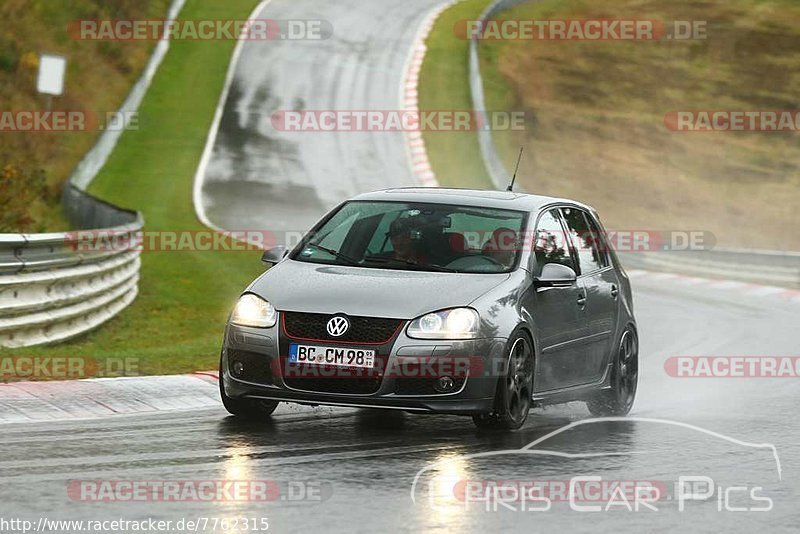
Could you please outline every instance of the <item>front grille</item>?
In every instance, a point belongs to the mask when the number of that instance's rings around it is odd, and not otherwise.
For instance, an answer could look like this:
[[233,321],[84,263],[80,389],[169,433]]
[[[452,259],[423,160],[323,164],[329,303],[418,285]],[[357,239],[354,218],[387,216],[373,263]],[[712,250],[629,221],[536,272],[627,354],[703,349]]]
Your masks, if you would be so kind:
[[[396,380],[395,393],[399,395],[435,395],[444,394],[436,390],[434,386],[438,379],[426,377],[416,378],[410,378],[400,377]],[[460,390],[464,383],[466,377],[453,377],[455,386],[450,393],[456,392]]]
[[[351,326],[344,335],[338,337],[330,336],[327,331],[327,322],[336,315],[293,312],[282,312],[283,335],[280,342],[284,382],[288,387],[300,390],[327,393],[368,395],[376,393],[380,388],[383,376],[394,339],[404,321],[399,319],[390,319],[367,317],[347,317]],[[370,344],[369,348],[376,351],[375,369],[347,371],[355,375],[344,376],[333,367],[304,364],[288,364],[289,343],[298,341],[318,342],[323,345],[327,343],[346,343],[354,346]]]
[[[267,355],[247,351],[235,350],[229,350],[227,355],[228,365],[228,371],[230,375],[239,380],[261,384],[271,385],[274,383],[272,365],[272,359]],[[240,374],[234,373],[234,363],[240,362],[243,368]]]
[[334,316],[327,314],[304,313],[294,312],[284,312],[282,316],[283,320],[284,332],[290,337],[297,339],[340,342],[380,344],[388,342],[395,334],[403,322],[402,320],[367,317],[347,317],[350,322],[350,329],[343,335],[338,337],[330,336],[326,328],[328,321]]

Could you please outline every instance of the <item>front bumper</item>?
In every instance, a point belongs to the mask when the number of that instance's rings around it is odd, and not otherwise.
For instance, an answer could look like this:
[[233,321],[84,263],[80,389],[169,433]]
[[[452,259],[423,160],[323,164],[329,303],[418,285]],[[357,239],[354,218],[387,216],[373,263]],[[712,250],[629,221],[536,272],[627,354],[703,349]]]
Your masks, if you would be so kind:
[[[226,331],[222,354],[220,379],[227,395],[232,398],[255,398],[318,405],[397,409],[406,411],[457,414],[467,415],[488,412],[492,410],[498,375],[505,371],[506,338],[488,338],[472,340],[420,340],[407,337],[403,328],[385,348],[388,357],[382,374],[377,380],[375,390],[367,393],[337,392],[315,390],[314,380],[305,381],[297,376],[287,378],[285,359],[288,343],[294,341],[285,337],[280,322],[275,327],[267,329],[252,328],[229,325]],[[440,392],[430,389],[425,385],[453,371],[456,385],[451,392]],[[236,377],[231,367],[234,362],[243,363]],[[337,378],[343,380],[355,380],[352,378]]]

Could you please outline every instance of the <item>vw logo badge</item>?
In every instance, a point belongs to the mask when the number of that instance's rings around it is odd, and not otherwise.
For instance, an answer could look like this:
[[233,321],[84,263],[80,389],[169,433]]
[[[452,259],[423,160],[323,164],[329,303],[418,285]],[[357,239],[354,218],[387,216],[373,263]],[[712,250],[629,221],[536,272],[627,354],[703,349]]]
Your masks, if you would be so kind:
[[350,328],[350,324],[347,318],[343,316],[337,316],[330,319],[327,323],[326,327],[328,334],[334,337],[339,337],[345,334]]

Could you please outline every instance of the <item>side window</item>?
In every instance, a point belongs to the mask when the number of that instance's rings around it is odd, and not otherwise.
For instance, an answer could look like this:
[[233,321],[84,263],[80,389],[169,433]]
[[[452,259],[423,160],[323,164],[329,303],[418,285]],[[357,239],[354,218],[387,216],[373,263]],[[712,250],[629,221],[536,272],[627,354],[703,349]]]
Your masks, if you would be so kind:
[[536,265],[534,272],[534,276],[539,276],[544,265],[548,263],[558,263],[574,269],[574,265],[567,244],[563,227],[556,209],[543,213],[539,220],[536,231],[534,248]]
[[596,229],[592,230],[589,225],[583,211],[575,208],[562,208],[562,213],[566,222],[571,241],[577,253],[581,274],[591,273],[600,269],[606,265],[602,255],[598,240],[599,236]]
[[610,261],[608,255],[608,250],[602,235],[594,218],[587,213],[583,212],[589,228],[592,241],[592,245],[593,249],[597,250],[599,260],[601,267],[606,267],[610,265]]

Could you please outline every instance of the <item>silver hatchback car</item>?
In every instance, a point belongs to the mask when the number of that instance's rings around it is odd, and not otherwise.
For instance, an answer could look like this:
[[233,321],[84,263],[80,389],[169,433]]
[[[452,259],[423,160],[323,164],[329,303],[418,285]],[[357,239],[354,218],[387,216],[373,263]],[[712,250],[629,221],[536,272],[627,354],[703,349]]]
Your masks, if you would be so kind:
[[263,262],[273,265],[243,292],[228,320],[220,362],[220,393],[226,409],[236,416],[263,416],[272,413],[280,401],[304,404],[396,409],[407,411],[469,415],[480,428],[516,429],[524,425],[530,406],[584,400],[594,415],[627,415],[635,399],[638,374],[638,339],[630,283],[593,209],[575,201],[511,192],[429,188],[399,188],[363,194],[341,204],[324,217],[291,251],[281,245],[264,252]]

